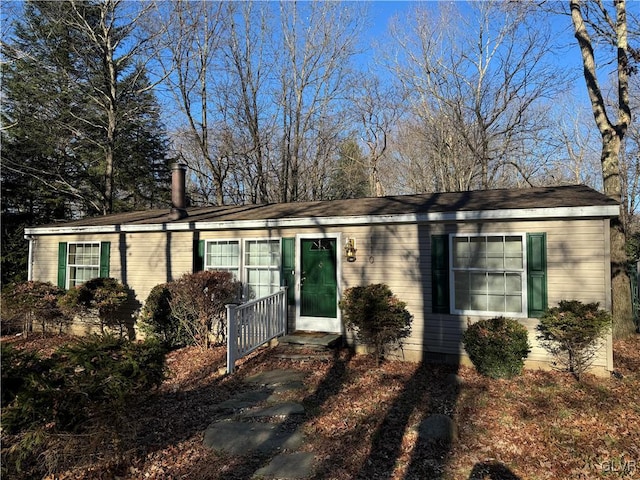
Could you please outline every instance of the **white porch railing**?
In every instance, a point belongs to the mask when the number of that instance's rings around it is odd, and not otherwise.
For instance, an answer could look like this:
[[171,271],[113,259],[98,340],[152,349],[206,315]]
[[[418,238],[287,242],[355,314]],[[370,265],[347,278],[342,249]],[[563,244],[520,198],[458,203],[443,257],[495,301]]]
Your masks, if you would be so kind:
[[287,321],[287,287],[282,287],[279,292],[239,305],[227,305],[227,374],[233,373],[236,361],[272,339],[285,334]]

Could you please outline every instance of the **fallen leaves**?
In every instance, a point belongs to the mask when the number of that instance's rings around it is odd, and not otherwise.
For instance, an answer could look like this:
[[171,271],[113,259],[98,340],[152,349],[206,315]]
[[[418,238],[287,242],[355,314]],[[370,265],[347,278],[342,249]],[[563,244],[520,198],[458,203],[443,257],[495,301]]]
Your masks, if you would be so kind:
[[[303,403],[307,412],[304,427],[308,439],[302,449],[316,454],[315,479],[385,478],[394,480],[417,478],[469,479],[474,472],[509,472],[524,479],[589,478],[632,478],[630,466],[640,461],[640,335],[632,339],[615,344],[616,367],[622,379],[586,377],[579,385],[571,376],[555,372],[529,371],[511,380],[493,380],[480,376],[473,369],[388,361],[379,367],[368,357],[354,356],[344,350],[331,360],[292,361],[276,357],[271,350],[260,350],[240,363],[237,374],[225,377],[218,372],[225,361],[225,348],[208,349],[186,348],[171,352],[167,360],[169,375],[158,391],[148,393],[130,416],[137,435],[120,458],[96,458],[91,466],[56,472],[56,478],[188,479],[247,479],[269,459],[258,456],[230,456],[216,453],[202,446],[203,432],[216,416],[215,405],[248,388],[242,378],[269,369],[289,368],[306,372],[305,388],[286,399]],[[418,437],[417,424],[433,413],[449,413],[458,423],[459,440],[451,446],[431,444]],[[19,348],[31,348],[45,352],[60,339],[33,339],[12,341]],[[455,372],[461,379],[461,387],[453,388],[445,378]]]

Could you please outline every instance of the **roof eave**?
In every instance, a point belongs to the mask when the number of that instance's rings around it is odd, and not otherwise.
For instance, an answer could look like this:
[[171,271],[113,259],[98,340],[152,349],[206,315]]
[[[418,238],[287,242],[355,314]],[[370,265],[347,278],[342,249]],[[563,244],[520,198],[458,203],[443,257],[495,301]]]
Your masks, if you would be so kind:
[[619,216],[620,205],[595,206],[507,209],[399,214],[283,218],[275,219],[180,222],[169,222],[149,224],[132,224],[93,226],[30,227],[25,229],[25,235],[89,234],[131,233],[135,232],[184,231],[299,227],[357,225],[395,223],[411,223],[497,221],[567,218],[607,218]]

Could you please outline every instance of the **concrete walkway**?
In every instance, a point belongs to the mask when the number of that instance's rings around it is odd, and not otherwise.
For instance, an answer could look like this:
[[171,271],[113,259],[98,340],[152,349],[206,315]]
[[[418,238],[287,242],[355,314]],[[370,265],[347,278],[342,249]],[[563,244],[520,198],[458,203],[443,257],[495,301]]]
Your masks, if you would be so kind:
[[204,444],[214,450],[227,452],[234,455],[260,454],[270,458],[269,462],[262,468],[255,472],[254,478],[269,479],[307,479],[312,473],[314,458],[313,454],[304,452],[296,452],[304,443],[304,435],[300,428],[304,419],[305,409],[301,404],[284,400],[283,396],[292,391],[304,389],[304,373],[292,370],[275,370],[261,373],[244,379],[251,389],[217,405],[218,417],[205,431]]

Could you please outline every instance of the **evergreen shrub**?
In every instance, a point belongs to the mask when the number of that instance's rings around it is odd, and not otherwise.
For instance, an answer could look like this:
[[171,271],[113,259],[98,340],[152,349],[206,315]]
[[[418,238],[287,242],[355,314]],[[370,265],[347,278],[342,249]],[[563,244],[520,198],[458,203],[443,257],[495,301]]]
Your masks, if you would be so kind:
[[175,348],[187,345],[190,340],[183,329],[180,328],[180,324],[172,314],[171,305],[172,298],[171,289],[171,284],[167,283],[155,285],[149,294],[139,315],[138,319],[140,328],[146,337],[156,338],[170,348]]
[[164,377],[166,351],[158,341],[133,343],[109,335],[92,337],[60,348],[49,358],[42,358],[33,352],[17,350],[2,343],[2,412],[1,423],[3,439],[11,448],[4,448],[1,470],[3,478],[47,478],[62,465],[67,468],[74,464],[90,461],[96,455],[107,455],[107,451],[122,455],[121,446],[131,444],[135,436],[130,420],[150,390],[160,385]]
[[585,304],[576,300],[564,300],[559,302],[559,306],[548,309],[541,318],[538,327],[538,339],[543,347],[554,357],[556,366],[560,369],[571,373],[579,381],[581,376],[590,367],[604,339],[612,324],[612,319],[610,313],[600,308],[598,303]]
[[409,335],[411,331],[412,316],[406,308],[406,303],[399,300],[386,284],[370,284],[370,285],[352,287],[346,290],[339,305],[343,313],[346,327],[350,330],[354,331],[358,339],[367,345],[373,347],[378,364],[382,361],[390,349],[395,346],[401,347],[401,341]]
[[101,333],[105,334],[105,328],[117,328],[121,337],[126,327],[127,318],[125,312],[125,305],[129,299],[129,293],[128,288],[115,278],[95,278],[68,290],[66,294],[60,300],[61,305],[69,316],[79,315],[84,316],[94,314],[98,316]]
[[82,432],[99,423],[116,424],[137,397],[160,384],[164,378],[165,358],[166,349],[157,341],[133,343],[121,338],[105,335],[89,337],[59,348],[50,358],[43,359],[31,352],[15,350],[9,346],[2,345],[2,430],[13,433],[46,427],[51,432]]
[[530,351],[527,329],[515,320],[502,317],[495,318],[486,319],[470,324],[464,333],[463,338],[464,347],[476,369],[483,375],[493,378],[511,378],[522,373],[524,362]]

